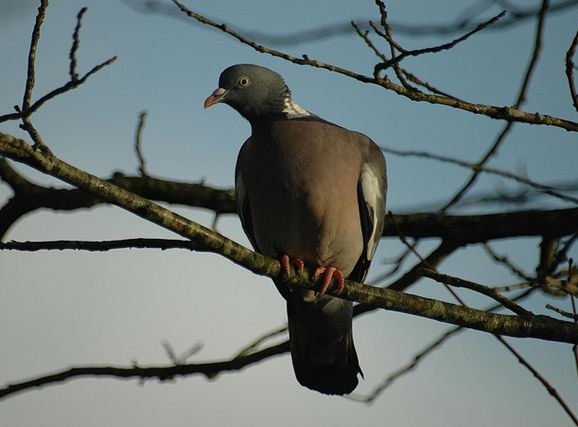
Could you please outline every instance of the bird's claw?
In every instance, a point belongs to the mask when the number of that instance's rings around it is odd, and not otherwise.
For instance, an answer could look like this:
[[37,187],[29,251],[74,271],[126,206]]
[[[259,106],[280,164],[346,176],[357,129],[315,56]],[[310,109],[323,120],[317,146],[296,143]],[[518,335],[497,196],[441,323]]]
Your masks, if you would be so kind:
[[337,282],[338,294],[341,294],[344,288],[344,279],[343,275],[339,269],[333,267],[318,266],[314,273],[314,280],[317,280],[323,273],[323,280],[320,287],[319,294],[325,294],[331,282],[332,278],[335,278]]
[[298,273],[303,273],[304,269],[304,262],[299,258],[291,258],[286,254],[285,254],[281,257],[281,261],[280,259],[282,269],[286,274],[289,278],[291,275],[291,265],[292,265],[300,272]]

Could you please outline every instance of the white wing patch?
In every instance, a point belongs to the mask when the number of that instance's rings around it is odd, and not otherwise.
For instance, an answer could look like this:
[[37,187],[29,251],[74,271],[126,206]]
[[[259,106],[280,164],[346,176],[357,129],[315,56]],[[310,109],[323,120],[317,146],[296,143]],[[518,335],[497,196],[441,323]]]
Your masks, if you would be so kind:
[[370,206],[371,219],[373,228],[372,228],[370,237],[367,243],[367,256],[370,261],[373,257],[377,246],[376,244],[379,240],[375,238],[379,221],[377,216],[381,213],[376,211],[379,204],[379,198],[383,196],[380,193],[380,189],[378,176],[375,170],[367,163],[365,163],[362,168],[361,177],[361,182],[363,197],[365,199],[365,203]]
[[311,116],[311,113],[303,108],[289,97],[283,99],[284,105],[283,111],[287,116],[289,118],[295,118]]

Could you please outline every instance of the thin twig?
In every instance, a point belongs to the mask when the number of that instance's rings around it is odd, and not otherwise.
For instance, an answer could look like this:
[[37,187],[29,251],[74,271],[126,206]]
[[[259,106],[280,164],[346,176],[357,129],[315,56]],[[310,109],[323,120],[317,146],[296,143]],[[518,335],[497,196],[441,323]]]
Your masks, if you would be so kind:
[[423,359],[447,341],[450,337],[463,330],[461,327],[455,327],[450,329],[428,345],[415,355],[410,362],[390,374],[367,395],[353,394],[346,398],[351,400],[371,404],[382,394],[384,390],[390,386],[399,378],[413,371]]
[[521,316],[530,316],[534,313],[525,309],[499,293],[495,289],[491,287],[460,278],[440,273],[431,269],[424,269],[423,275],[441,283],[456,287],[466,288],[487,296],[502,304],[504,307]]
[[44,143],[40,135],[33,125],[30,119],[30,107],[35,81],[35,68],[36,54],[41,32],[41,27],[45,17],[45,13],[48,6],[48,0],[41,0],[31,38],[31,42],[28,56],[27,67],[27,73],[26,84],[21,107],[14,106],[18,114],[19,113],[22,120],[21,128],[29,134],[34,143],[33,147],[44,152],[50,152],[49,148]]
[[[576,321],[578,321],[578,315],[574,313],[570,312],[569,312],[558,307],[554,306],[550,304],[546,304],[545,308],[547,309],[555,312],[566,318]],[[574,295],[570,294],[571,301],[573,300],[573,296]],[[573,302],[572,305],[573,310],[575,309],[574,304]]]
[[522,279],[528,281],[534,280],[520,268],[515,265],[507,256],[498,254],[490,245],[489,243],[485,242],[482,245],[486,253],[491,257],[493,261],[504,266],[517,276]]
[[49,3],[48,0],[41,0],[35,22],[31,38],[31,42],[28,56],[27,69],[27,74],[25,90],[23,98],[21,110],[24,115],[27,115],[31,102],[32,94],[35,83],[35,66],[36,54],[41,32],[41,27],[45,17],[45,13]]
[[[430,263],[427,259],[423,258],[420,253],[416,250],[414,245],[410,244],[403,232],[397,223],[391,211],[389,211],[388,214],[390,221],[392,221],[397,231],[399,237],[409,250],[417,256],[423,266],[421,273],[422,277],[427,269],[431,271],[435,271],[436,267]],[[461,305],[466,306],[466,305],[458,294],[444,282],[442,282],[447,291],[458,301]]]
[[146,110],[139,113],[138,122],[135,134],[135,150],[139,163],[139,169],[140,175],[144,177],[148,175],[146,169],[146,163],[143,155],[141,149],[142,132],[145,124],[147,114]]
[[[61,86],[54,89],[43,96],[33,103],[26,109],[26,113],[16,106],[15,105],[16,113],[0,115],[0,123],[7,121],[21,119],[34,113],[48,101],[73,89],[85,83],[88,78],[105,67],[115,62],[118,56],[114,56],[95,66],[82,77],[74,80],[70,80]],[[71,64],[69,68],[74,68]]]
[[[367,395],[351,395],[349,399],[356,401],[364,402],[370,404],[374,402],[383,392],[387,388],[393,384],[397,379],[415,369],[420,362],[424,360],[426,356],[432,352],[458,333],[465,329],[461,327],[455,327],[448,330],[439,337],[416,354],[408,364],[389,375]],[[512,298],[512,301],[519,301],[530,295],[535,289],[530,289]],[[502,307],[502,303],[486,309],[485,311],[491,312]]]
[[77,21],[76,26],[73,33],[73,41],[69,55],[69,74],[71,82],[80,79],[76,70],[77,64],[76,54],[78,50],[80,44],[80,40],[79,35],[83,16],[86,12],[88,8],[84,7],[80,9],[77,15]]
[[399,271],[403,265],[404,261],[408,258],[411,253],[409,249],[405,248],[401,254],[390,261],[388,260],[384,261],[384,263],[394,265],[390,269],[382,273],[371,281],[367,283],[373,286],[377,285],[378,283],[391,277]]
[[386,69],[395,64],[400,62],[407,57],[412,57],[430,53],[434,53],[449,49],[466,40],[473,35],[498,21],[500,19],[507,13],[503,11],[491,19],[481,23],[475,28],[462,36],[455,39],[450,42],[442,44],[437,46],[426,48],[411,50],[406,50],[399,55],[385,62],[377,64],[374,71],[374,75],[376,75],[381,71]]
[[400,68],[402,72],[406,78],[414,83],[423,87],[435,94],[445,97],[458,100],[464,102],[463,100],[457,97],[439,89],[435,87],[431,84],[420,79],[416,75],[401,67]]
[[375,45],[369,37],[369,31],[362,31],[358,25],[355,21],[351,21],[351,24],[355,31],[358,36],[361,37],[368,47],[373,51],[375,55],[383,61],[387,61],[385,54],[380,51]]
[[161,342],[161,344],[165,350],[167,356],[171,362],[178,366],[186,365],[188,359],[202,350],[203,345],[200,341],[196,343],[186,350],[179,355],[178,356],[169,342],[165,340]]
[[121,249],[159,249],[163,250],[172,249],[186,249],[194,251],[205,251],[207,249],[189,240],[171,239],[138,238],[128,239],[101,241],[79,241],[67,240],[45,241],[32,241],[20,242],[16,241],[6,242],[0,242],[0,250],[10,250],[34,252],[44,250],[82,250],[87,251],[100,252]]
[[268,332],[262,335],[246,346],[241,349],[233,359],[234,360],[248,355],[252,353],[262,344],[266,341],[272,338],[279,337],[277,336],[284,335],[287,331],[287,324],[281,327]]
[[143,367],[134,364],[130,367],[104,366],[88,366],[74,367],[57,372],[53,374],[40,376],[36,378],[18,383],[12,383],[0,388],[0,400],[31,389],[36,389],[43,386],[61,383],[73,378],[92,376],[103,376],[117,378],[135,378],[144,380],[154,378],[164,381],[171,380],[178,376],[186,376],[196,374],[200,374],[210,378],[219,372],[231,372],[238,371],[249,365],[253,365],[262,360],[285,353],[289,350],[288,340],[281,343],[236,359],[207,363],[176,365],[165,366],[167,365]]
[[[537,189],[556,198],[578,204],[578,198],[558,192],[553,188],[507,171],[480,165],[480,163],[474,163],[437,154],[424,151],[410,150],[401,150],[389,147],[380,146],[381,150],[387,153],[405,157],[417,157],[436,160],[442,162],[454,164],[463,167],[468,168],[478,173],[486,173],[496,175],[516,181]],[[442,211],[446,209],[443,207]]]
[[[542,49],[542,41],[544,30],[544,24],[549,4],[549,0],[543,0],[538,15],[532,53],[527,67],[517,96],[513,106],[517,109],[523,104],[526,98],[526,91],[527,91]],[[514,125],[514,121],[508,121],[498,135],[494,142],[488,150],[477,163],[477,167],[481,168],[496,154],[498,149],[502,144],[511,131]],[[477,180],[481,171],[480,169],[474,169],[472,173],[468,179],[446,204],[442,207],[441,211],[445,212],[459,201],[474,184]]]
[[[408,83],[403,73],[399,64],[401,59],[397,60],[404,54],[408,54],[407,50],[394,40],[391,29],[388,23],[388,13],[384,2],[380,0],[374,0],[379,9],[380,13],[380,22],[385,32],[380,32],[376,25],[372,25],[377,34],[385,38],[390,47],[391,60],[383,62],[381,63],[392,63],[395,73],[402,86],[409,91],[417,91],[419,90]],[[374,69],[374,78],[378,79],[380,70],[376,67]],[[402,55],[397,54],[398,50]]]
[[496,336],[499,341],[512,353],[523,366],[527,368],[540,383],[545,387],[548,392],[560,405],[567,414],[572,420],[577,427],[578,425],[578,419],[553,386],[531,365],[501,336]]
[[521,283],[517,283],[509,285],[501,286],[496,286],[494,289],[498,292],[502,293],[503,292],[510,292],[516,290],[531,288],[538,288],[533,283],[529,282],[523,282]]

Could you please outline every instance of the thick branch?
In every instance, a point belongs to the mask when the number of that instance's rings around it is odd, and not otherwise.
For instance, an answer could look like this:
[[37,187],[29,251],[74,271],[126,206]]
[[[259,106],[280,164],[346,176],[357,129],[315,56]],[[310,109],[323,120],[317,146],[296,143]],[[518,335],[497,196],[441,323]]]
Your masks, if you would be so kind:
[[[516,211],[498,214],[467,216],[452,216],[439,213],[404,214],[394,215],[395,220],[407,237],[417,237],[449,238],[466,243],[475,243],[504,238],[521,236],[541,236],[546,235],[561,236],[575,233],[578,229],[578,208],[543,211]],[[71,210],[93,207],[105,201],[93,195],[77,189],[56,189],[31,183],[11,168],[6,160],[0,158],[0,178],[13,188],[15,195],[0,211],[0,237],[18,219],[23,215],[38,209],[45,208],[56,210]],[[149,176],[127,176],[117,173],[108,182],[148,199],[187,206],[209,209],[218,214],[236,214],[236,204],[233,189],[218,189],[199,184],[169,181]],[[387,221],[383,234],[386,237],[396,237],[398,233],[391,221]]]
[[[5,159],[0,159],[0,179],[6,182],[13,188],[15,195],[0,211],[0,240],[8,230],[21,216],[33,211],[44,208],[66,211],[93,207],[105,202],[93,195],[77,189],[60,189],[42,186],[29,182],[12,168]],[[209,209],[218,214],[235,213],[236,208],[233,190],[225,190],[212,188],[201,184],[197,184],[169,181],[149,176],[135,177],[124,176],[120,173],[116,173],[107,181],[120,187],[146,198],[173,204],[178,204]]]
[[[12,159],[28,165],[42,172],[58,178],[152,222],[190,240],[212,252],[219,254],[256,274],[285,280],[289,285],[314,290],[318,289],[319,281],[311,282],[307,271],[302,274],[296,272],[289,278],[284,277],[278,261],[253,252],[217,233],[143,198],[139,197],[68,164],[50,154],[44,154],[36,151],[23,141],[0,133],[0,153]],[[348,281],[341,295],[337,294],[335,285],[327,291],[331,295],[389,310],[393,310],[496,334],[520,337],[530,337],[571,343],[578,342],[578,325],[544,316],[517,317],[488,313],[444,302],[407,294],[387,289],[382,289]]]
[[[572,234],[578,231],[578,208],[543,211],[532,210],[474,216],[453,216],[441,214],[422,214],[400,215],[395,216],[396,222],[407,237],[440,237],[445,239],[456,240],[464,244],[469,243],[476,243],[512,237],[533,236],[545,235],[554,237]],[[396,236],[394,225],[386,220],[386,228],[383,235]]]

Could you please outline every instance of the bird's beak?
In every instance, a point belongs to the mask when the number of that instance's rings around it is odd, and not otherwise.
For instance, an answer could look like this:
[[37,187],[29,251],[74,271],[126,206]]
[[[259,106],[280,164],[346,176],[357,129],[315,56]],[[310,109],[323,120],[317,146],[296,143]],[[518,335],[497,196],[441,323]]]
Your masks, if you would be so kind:
[[228,92],[228,90],[221,88],[217,88],[204,102],[204,108],[208,108],[213,105],[220,102],[224,99]]

